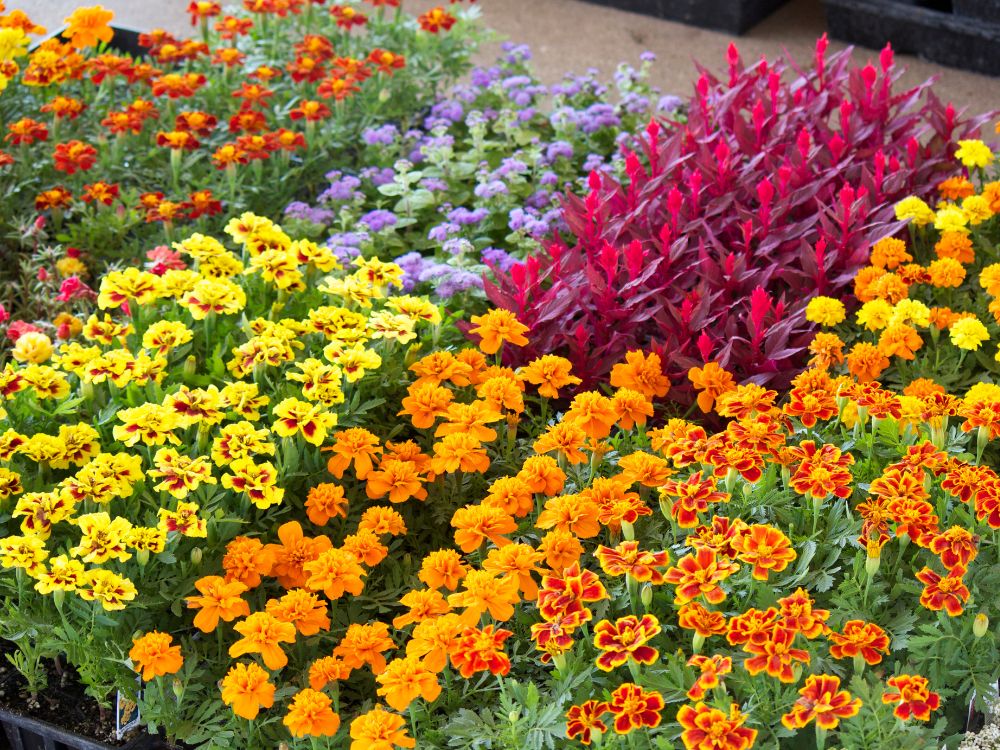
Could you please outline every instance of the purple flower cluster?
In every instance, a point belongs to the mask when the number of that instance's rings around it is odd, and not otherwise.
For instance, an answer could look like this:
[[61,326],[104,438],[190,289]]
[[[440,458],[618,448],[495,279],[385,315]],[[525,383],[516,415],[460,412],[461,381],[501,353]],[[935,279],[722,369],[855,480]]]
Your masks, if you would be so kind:
[[420,283],[431,283],[439,297],[448,298],[471,289],[482,289],[482,277],[477,273],[426,257],[417,252],[410,252],[395,259],[395,263],[401,267],[404,273],[402,282],[404,291],[410,292]]
[[290,218],[309,221],[316,224],[326,225],[334,220],[335,214],[332,210],[318,206],[313,207],[306,203],[299,201],[290,202],[283,213]]
[[326,178],[330,181],[330,186],[317,197],[318,202],[323,204],[352,202],[363,200],[364,196],[362,192],[358,190],[362,183],[358,177],[351,175],[345,175],[336,170],[326,174]]

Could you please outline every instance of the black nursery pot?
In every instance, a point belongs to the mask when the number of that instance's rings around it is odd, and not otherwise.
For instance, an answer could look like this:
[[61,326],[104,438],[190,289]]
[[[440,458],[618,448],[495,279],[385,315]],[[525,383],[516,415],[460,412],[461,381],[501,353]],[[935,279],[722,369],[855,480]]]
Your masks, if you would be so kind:
[[[942,64],[990,75],[1000,75],[1000,55],[997,51],[1000,40],[1000,0],[825,0],[828,27],[831,37],[879,50],[889,41],[895,51],[918,56]],[[980,16],[963,15],[962,8],[970,12],[974,8]]]
[[159,740],[143,733],[124,745],[111,745],[73,733],[47,722],[32,718],[21,716],[0,708],[0,722],[9,747],[13,750],[155,750],[164,746]]
[[[113,36],[107,46],[113,52],[130,54],[135,57],[145,56],[150,49],[139,43],[140,31],[126,27],[112,25]],[[60,36],[66,27],[62,26],[44,38],[38,40],[31,45],[31,50],[51,38]]]
[[657,17],[696,26],[740,35],[764,19],[788,0],[585,0],[600,5]]

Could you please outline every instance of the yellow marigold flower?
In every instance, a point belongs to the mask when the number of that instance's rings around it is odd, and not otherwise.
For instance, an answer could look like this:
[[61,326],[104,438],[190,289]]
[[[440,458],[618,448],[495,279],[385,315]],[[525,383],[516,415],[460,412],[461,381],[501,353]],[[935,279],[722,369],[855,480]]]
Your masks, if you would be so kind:
[[153,488],[159,491],[165,491],[181,501],[202,484],[215,484],[216,480],[212,475],[212,468],[207,458],[203,456],[192,457],[180,454],[173,448],[160,448],[154,456],[155,469],[148,470],[147,475],[154,479],[163,479]]
[[954,323],[950,330],[950,337],[953,344],[961,349],[974,351],[979,349],[980,345],[990,337],[986,328],[977,317],[965,317]]
[[950,231],[955,232],[968,233],[968,219],[962,209],[953,205],[945,205],[936,212],[934,222],[934,227],[942,232]]
[[225,386],[220,393],[223,399],[230,409],[251,422],[259,420],[261,416],[260,410],[270,403],[270,396],[260,395],[257,384],[238,381]]
[[518,321],[515,315],[511,311],[503,309],[491,309],[485,314],[471,317],[471,322],[474,324],[469,333],[480,336],[479,348],[486,354],[494,354],[499,351],[503,343],[507,342],[515,346],[524,346],[528,344],[528,339],[523,335],[528,332],[529,328]]
[[171,431],[181,426],[180,417],[168,407],[156,404],[147,403],[137,407],[119,410],[117,417],[124,424],[113,427],[113,434],[115,439],[130,447],[141,441],[148,446],[157,446],[168,442],[173,445],[180,445],[181,441]]
[[262,510],[281,502],[284,496],[284,489],[276,487],[277,471],[271,463],[255,464],[252,459],[235,459],[229,467],[233,474],[224,474],[222,478],[222,485],[227,489],[245,493],[255,506]]
[[379,368],[382,363],[381,356],[359,343],[347,348],[335,341],[324,348],[324,356],[330,361],[339,366],[348,382],[355,382],[363,378],[367,371]]
[[82,535],[79,545],[70,550],[71,554],[82,559],[86,563],[101,564],[110,559],[116,559],[123,563],[133,556],[127,549],[126,541],[133,526],[126,518],[117,517],[112,520],[108,513],[101,511],[80,516],[77,523]]
[[965,167],[970,169],[979,168],[984,168],[992,163],[994,159],[993,153],[989,146],[979,139],[958,140],[959,148],[955,151],[955,156]]
[[178,347],[191,341],[194,333],[180,321],[160,320],[151,324],[143,335],[142,342],[143,347],[163,356]]
[[426,298],[407,295],[398,295],[386,299],[385,306],[415,321],[424,321],[433,325],[439,325],[442,320],[440,309]]
[[209,313],[224,314],[235,314],[243,310],[246,304],[246,295],[242,288],[236,284],[226,279],[204,279],[196,284],[190,292],[184,294],[179,301],[181,305],[187,309],[195,320],[203,320]]
[[386,310],[373,312],[368,321],[368,328],[372,339],[383,339],[396,341],[400,343],[406,343],[416,338],[413,320],[403,315],[394,314]]
[[230,424],[221,428],[218,434],[214,439],[211,455],[213,461],[219,466],[225,466],[237,459],[244,459],[263,454],[274,455],[275,447],[269,440],[270,432],[266,429],[257,429],[250,421],[243,421]]
[[130,580],[105,569],[95,569],[88,572],[85,582],[79,587],[78,592],[81,597],[88,601],[99,601],[106,611],[117,611],[125,608],[126,602],[134,599],[138,593]]
[[5,28],[0,28],[0,61],[4,62],[8,62],[27,54],[30,41],[23,29],[7,27]]
[[43,562],[49,556],[44,540],[36,536],[26,535],[28,536],[8,536],[0,539],[0,565],[6,568],[22,568],[30,575],[35,575],[44,570]]
[[19,336],[11,353],[18,362],[29,362],[39,364],[48,360],[54,351],[51,339],[45,334],[33,331],[29,331]]
[[72,276],[85,277],[88,273],[87,266],[78,258],[70,257],[66,256],[56,261],[55,265],[57,272],[61,278],[66,278]]
[[934,211],[922,200],[915,196],[909,196],[899,201],[895,206],[895,214],[897,219],[901,221],[910,220],[917,226],[925,226],[934,222],[935,218]]
[[98,306],[102,309],[117,308],[133,299],[140,305],[145,305],[163,296],[163,285],[160,277],[147,271],[142,271],[134,267],[130,267],[120,271],[111,271],[102,279],[98,301]]
[[33,492],[24,494],[19,499],[12,514],[13,517],[24,517],[20,527],[23,533],[33,535],[46,540],[50,535],[52,526],[71,517],[75,510],[75,503],[57,490],[51,492]]
[[22,380],[33,389],[38,400],[53,399],[62,399],[70,393],[70,384],[65,374],[51,367],[44,365],[30,364],[21,371]]
[[203,538],[207,536],[207,522],[197,516],[199,508],[198,504],[187,502],[178,502],[176,511],[170,511],[162,508],[157,512],[160,518],[159,527],[168,532],[175,532],[185,536]]
[[989,200],[982,196],[975,195],[964,199],[962,203],[962,209],[970,225],[976,226],[990,219],[995,214],[991,208]]
[[273,425],[274,432],[282,437],[290,437],[300,432],[306,441],[317,446],[322,445],[327,435],[327,430],[335,426],[337,422],[337,416],[324,410],[319,406],[293,398],[287,398],[277,405],[272,412],[276,419]]
[[83,585],[87,575],[84,565],[80,561],[71,559],[66,555],[59,555],[49,560],[48,569],[37,574],[35,588],[40,594],[49,594],[55,591],[74,591]]
[[165,529],[153,527],[133,527],[127,536],[126,541],[128,546],[139,552],[158,554],[164,551],[166,542],[166,537],[167,533]]
[[899,301],[892,309],[891,316],[889,323],[892,324],[899,323],[912,324],[919,327],[926,327],[930,325],[930,309],[923,303],[917,300],[912,300],[908,298]]
[[806,308],[806,320],[825,326],[834,326],[842,322],[846,316],[845,305],[839,300],[824,296],[816,296],[809,301]]

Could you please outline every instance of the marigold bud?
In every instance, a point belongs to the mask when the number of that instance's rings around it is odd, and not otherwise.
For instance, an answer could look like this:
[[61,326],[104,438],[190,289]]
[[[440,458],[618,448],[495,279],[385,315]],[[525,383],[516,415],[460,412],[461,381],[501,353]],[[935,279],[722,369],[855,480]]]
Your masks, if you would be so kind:
[[653,596],[653,591],[652,586],[648,584],[644,584],[640,590],[640,599],[644,608],[648,611],[652,602]]
[[192,564],[196,566],[200,565],[202,561],[203,552],[201,547],[196,547],[191,550],[190,557]]
[[976,638],[981,638],[985,636],[988,630],[990,621],[988,616],[985,612],[980,612],[975,617],[973,623],[973,633]]

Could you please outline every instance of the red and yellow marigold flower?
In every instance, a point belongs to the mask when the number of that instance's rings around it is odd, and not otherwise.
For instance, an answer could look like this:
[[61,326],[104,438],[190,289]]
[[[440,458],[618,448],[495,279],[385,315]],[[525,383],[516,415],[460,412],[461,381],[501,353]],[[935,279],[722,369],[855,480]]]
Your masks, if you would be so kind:
[[665,572],[664,581],[675,586],[675,604],[684,604],[703,595],[708,603],[717,604],[723,601],[727,595],[718,584],[738,570],[739,565],[725,557],[719,557],[713,550],[702,548],[679,559],[676,565]]
[[676,719],[683,729],[681,740],[684,744],[685,750],[747,750],[753,746],[758,731],[742,726],[748,717],[740,712],[736,704],[731,704],[729,715],[700,701],[693,707],[689,705],[681,706]]
[[950,616],[954,617],[960,615],[971,594],[963,580],[965,569],[960,567],[949,570],[946,576],[941,576],[927,566],[916,573],[916,579],[925,585],[920,597],[920,603],[929,610],[936,611],[944,610]]
[[588,700],[581,704],[572,706],[566,713],[566,735],[568,739],[574,739],[588,747],[594,739],[595,732],[599,735],[607,730],[607,725],[601,720],[602,716],[610,711],[609,705],[606,701]]
[[836,728],[841,720],[855,716],[860,710],[862,700],[852,697],[848,691],[840,690],[840,677],[828,675],[809,675],[804,686],[799,691],[800,697],[789,712],[783,715],[781,719],[782,724],[789,729],[799,729],[805,726],[815,719],[818,729],[827,730]]
[[940,695],[929,690],[928,680],[924,677],[916,675],[901,674],[889,678],[887,682],[888,686],[894,689],[887,690],[882,697],[882,702],[886,704],[896,703],[893,714],[903,721],[913,718],[924,722],[929,721],[931,711],[937,710],[940,705]]
[[794,662],[810,663],[810,652],[793,647],[796,632],[778,625],[773,627],[763,641],[748,640],[744,645],[744,650],[753,656],[744,660],[743,666],[753,676],[765,671],[769,676],[774,677],[785,683],[794,683],[796,678],[793,666]]
[[882,628],[875,624],[858,620],[850,620],[843,625],[843,634],[832,631],[827,635],[831,643],[830,650],[831,656],[836,659],[849,658],[862,658],[867,664],[874,665],[880,663],[883,658],[883,654],[888,654],[890,642],[888,636]]
[[614,715],[614,729],[617,734],[626,734],[635,729],[640,729],[644,727],[654,728],[658,726],[662,719],[661,712],[665,705],[662,695],[656,691],[646,691],[640,686],[633,683],[624,683],[614,691],[608,704],[608,711]]
[[602,652],[597,658],[596,663],[602,671],[611,671],[631,659],[640,664],[649,665],[655,663],[659,656],[658,650],[648,645],[649,641],[662,631],[656,617],[647,613],[640,618],[634,615],[629,615],[619,618],[613,623],[607,620],[599,621],[594,628],[594,646]]
[[709,690],[721,685],[721,678],[732,672],[732,662],[731,658],[718,655],[708,656],[695,654],[688,660],[687,665],[694,667],[698,670],[698,676],[695,682],[687,692],[687,696],[690,700],[701,701]]
[[781,572],[797,557],[789,539],[780,530],[769,525],[755,524],[748,527],[745,532],[735,540],[733,546],[740,561],[753,566],[752,574],[754,579],[766,581],[771,571]]
[[639,582],[649,582],[655,585],[663,584],[664,576],[661,569],[669,566],[669,556],[666,551],[654,552],[640,549],[637,541],[625,540],[612,549],[600,544],[594,553],[606,574],[613,576],[627,575]]
[[458,669],[462,677],[467,679],[477,672],[487,671],[495,675],[505,675],[509,673],[511,664],[509,658],[503,650],[503,643],[514,634],[510,630],[496,629],[494,625],[488,625],[481,629],[469,627],[464,630],[454,645],[450,655],[453,666]]

